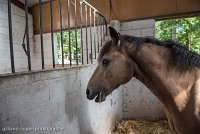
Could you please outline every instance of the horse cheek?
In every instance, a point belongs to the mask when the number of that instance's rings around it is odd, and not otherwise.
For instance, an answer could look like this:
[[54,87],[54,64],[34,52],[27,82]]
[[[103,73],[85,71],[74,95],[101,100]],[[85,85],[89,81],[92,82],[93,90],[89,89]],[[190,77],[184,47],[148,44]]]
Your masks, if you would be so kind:
[[122,84],[126,83],[126,82],[130,81],[133,76],[133,70],[131,64],[130,64],[127,62],[126,61],[124,69],[122,70],[123,78],[123,83]]

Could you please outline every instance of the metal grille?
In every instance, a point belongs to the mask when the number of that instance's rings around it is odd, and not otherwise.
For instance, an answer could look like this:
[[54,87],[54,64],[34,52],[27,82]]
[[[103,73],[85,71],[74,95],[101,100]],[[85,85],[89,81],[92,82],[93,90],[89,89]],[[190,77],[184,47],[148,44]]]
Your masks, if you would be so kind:
[[[107,34],[107,23],[105,17],[95,8],[87,2],[84,0],[74,0],[74,5],[72,10],[70,5],[71,1],[69,0],[67,5],[63,5],[63,4],[62,0],[59,0],[60,10],[59,8],[60,14],[59,13],[60,19],[60,32],[59,30],[61,37],[61,50],[62,54],[61,56],[62,62],[61,67],[65,67],[64,56],[63,34],[62,9],[63,6],[67,6],[68,10],[67,9],[68,19],[68,28],[67,30],[69,34],[68,36],[69,44],[68,49],[69,47],[69,60],[70,62],[68,66],[75,66],[72,62],[71,38],[70,35],[71,31],[70,22],[71,24],[70,16],[71,12],[70,11],[74,10],[74,18],[73,22],[75,23],[73,29],[75,32],[75,54],[77,58],[76,59],[76,66],[80,65],[78,60],[82,61],[81,62],[81,65],[92,64],[93,60],[97,58],[97,53],[99,52],[99,48],[102,46],[104,39]],[[27,62],[27,70],[23,70],[26,71],[32,71],[31,59],[30,48],[29,36],[28,9],[28,0],[24,0],[24,6],[26,26],[25,34],[24,38],[26,38],[26,42],[23,47],[26,52],[28,64]],[[11,11],[12,9],[11,4],[11,0],[7,0],[8,2],[8,14],[9,34],[10,54],[11,68],[11,72],[14,73],[16,72],[15,65],[15,59],[14,55],[15,51],[13,48],[12,18]],[[40,36],[41,58],[41,70],[45,69],[44,47],[43,36],[43,29],[42,22],[43,24],[42,11],[42,0],[39,0],[39,7],[40,29]],[[53,4],[52,0],[50,0],[50,4],[49,8],[50,12],[50,27],[52,51],[52,68],[56,68],[54,46],[54,39],[53,22],[53,18],[54,18],[52,10],[52,4]],[[80,45],[81,49],[80,51],[81,55],[79,60],[78,55],[77,31],[80,31]],[[80,19],[80,23],[78,25],[77,21],[77,17],[78,18]],[[77,11],[77,6],[80,6],[79,11]],[[86,52],[84,54],[84,45],[85,45]],[[84,40],[87,42],[83,43],[83,38],[85,38]],[[85,31],[82,31],[84,27]],[[83,60],[86,59],[85,61]]]

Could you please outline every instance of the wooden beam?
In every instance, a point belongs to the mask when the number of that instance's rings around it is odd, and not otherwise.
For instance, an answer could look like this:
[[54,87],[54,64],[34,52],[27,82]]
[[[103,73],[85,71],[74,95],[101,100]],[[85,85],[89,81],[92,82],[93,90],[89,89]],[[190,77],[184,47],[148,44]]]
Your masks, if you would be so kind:
[[93,0],[92,4],[95,7],[105,15],[108,21],[111,20],[127,21],[134,20],[140,20],[149,18],[154,19],[160,19],[172,16],[176,16],[179,17],[179,15],[186,15],[190,16],[192,14],[193,16],[195,12],[196,15],[200,14],[200,0],[122,0],[111,0],[111,5],[109,5],[108,0],[103,0],[99,1],[97,0]]
[[[24,9],[25,5],[23,3],[17,0],[11,0],[12,4],[13,4],[21,9],[25,11],[25,7]],[[34,15],[32,13],[32,9],[30,8],[28,8],[28,12],[32,15]]]
[[[162,19],[178,17],[194,16],[200,14],[200,0],[109,0],[87,0],[87,2],[91,4],[105,16],[108,22],[111,20],[118,20],[122,22],[127,21],[133,20],[152,19]],[[50,23],[49,6],[49,2],[45,2],[47,3],[43,3],[43,28],[43,32],[50,32]],[[54,0],[53,3],[53,17],[54,31],[58,31],[60,29],[59,14],[59,0]],[[34,27],[35,30],[34,33],[37,34],[39,33],[39,9],[38,11],[39,6],[35,5],[32,9],[33,9]],[[63,28],[67,30],[67,9],[66,0],[63,0],[63,24],[64,22]],[[71,22],[71,27],[73,27],[74,21],[73,16],[74,10],[72,4],[71,9],[71,14],[70,18]],[[78,17],[79,15],[79,7],[78,5],[77,15]],[[77,20],[79,21],[79,17]],[[84,20],[84,15],[83,18]]]

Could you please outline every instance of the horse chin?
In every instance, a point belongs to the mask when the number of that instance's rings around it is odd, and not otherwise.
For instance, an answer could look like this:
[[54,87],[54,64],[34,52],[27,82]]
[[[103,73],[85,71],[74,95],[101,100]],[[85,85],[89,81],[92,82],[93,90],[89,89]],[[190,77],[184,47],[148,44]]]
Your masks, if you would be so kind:
[[106,94],[101,92],[100,92],[96,95],[95,100],[95,102],[99,102],[98,103],[102,102],[106,100]]
[[106,100],[106,96],[110,94],[113,90],[120,86],[121,85],[117,85],[114,89],[109,91],[110,92],[105,92],[105,90],[103,90],[99,92],[94,96],[90,99],[93,100],[95,97],[95,102],[99,103],[105,101]]

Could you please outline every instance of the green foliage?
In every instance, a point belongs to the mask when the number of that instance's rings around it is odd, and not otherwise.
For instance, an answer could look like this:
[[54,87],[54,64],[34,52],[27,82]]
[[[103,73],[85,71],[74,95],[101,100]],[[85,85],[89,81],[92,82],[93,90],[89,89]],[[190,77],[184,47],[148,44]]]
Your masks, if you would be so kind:
[[[71,30],[70,33],[70,40],[71,50],[72,60],[75,60],[77,58],[76,55],[76,41],[75,30]],[[63,40],[64,52],[65,58],[68,57],[70,57],[70,53],[69,40],[69,33],[70,32],[66,31],[64,32],[63,33]],[[61,33],[59,32],[60,33],[56,33],[58,46],[58,56],[60,60],[62,54],[61,37]],[[81,31],[77,30],[77,46],[78,58],[80,61],[81,51],[81,44],[80,46],[81,42],[80,44],[81,41],[80,32]]]
[[191,50],[199,54],[200,54],[200,17],[194,17],[192,18],[174,19],[169,20],[165,20],[156,22],[156,38],[163,41],[170,40],[176,40],[176,42],[187,47]]

